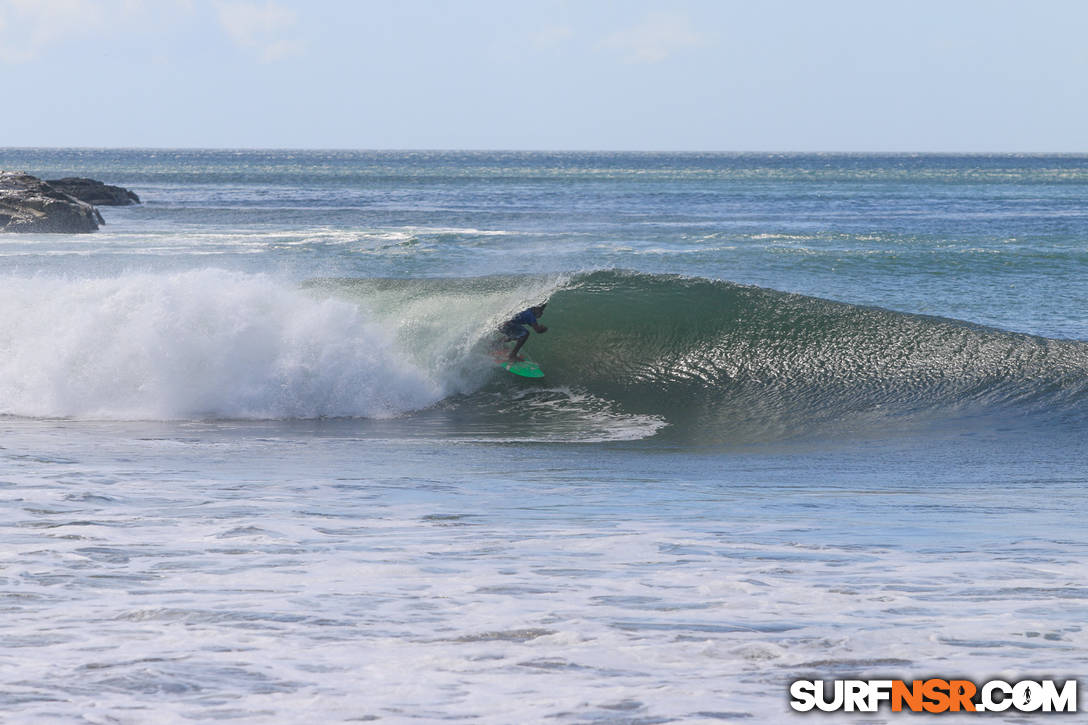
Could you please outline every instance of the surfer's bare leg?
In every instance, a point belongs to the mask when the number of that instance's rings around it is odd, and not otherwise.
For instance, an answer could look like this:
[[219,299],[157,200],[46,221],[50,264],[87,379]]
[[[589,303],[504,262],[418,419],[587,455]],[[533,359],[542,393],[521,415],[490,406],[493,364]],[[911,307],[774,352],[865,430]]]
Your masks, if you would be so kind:
[[517,339],[517,342],[510,354],[508,358],[512,361],[518,361],[518,353],[528,339],[528,334],[527,334]]

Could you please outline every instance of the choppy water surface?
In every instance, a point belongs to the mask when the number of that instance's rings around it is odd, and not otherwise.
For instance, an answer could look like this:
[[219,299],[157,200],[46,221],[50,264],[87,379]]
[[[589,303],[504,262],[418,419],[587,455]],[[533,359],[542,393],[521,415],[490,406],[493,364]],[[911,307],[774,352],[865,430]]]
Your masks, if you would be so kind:
[[[1088,353],[1083,319],[1088,161],[1081,157],[932,157],[3,150],[0,165],[48,177],[83,174],[137,190],[145,205],[104,211],[108,225],[95,236],[37,235],[0,238],[0,607],[0,705],[8,722],[429,722],[790,722],[787,689],[793,679],[961,676],[976,680],[1083,676],[1088,592],[1083,535]],[[494,327],[513,311],[546,299],[548,332],[528,345],[548,376],[537,384],[494,370],[486,353]],[[834,720],[891,723],[909,716],[884,713]]]

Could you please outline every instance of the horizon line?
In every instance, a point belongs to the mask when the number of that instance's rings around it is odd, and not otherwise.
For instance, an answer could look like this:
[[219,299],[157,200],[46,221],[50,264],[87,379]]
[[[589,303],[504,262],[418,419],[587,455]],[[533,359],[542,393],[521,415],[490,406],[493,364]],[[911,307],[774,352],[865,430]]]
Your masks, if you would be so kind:
[[1001,150],[969,151],[903,150],[777,150],[679,149],[537,148],[472,148],[408,147],[394,148],[275,146],[59,146],[36,145],[32,146],[0,146],[0,151],[209,151],[236,152],[336,152],[387,153],[534,153],[547,154],[588,153],[697,155],[702,154],[731,155],[808,155],[821,156],[844,155],[926,156],[1087,156],[1088,151],[1021,150],[1017,151]]

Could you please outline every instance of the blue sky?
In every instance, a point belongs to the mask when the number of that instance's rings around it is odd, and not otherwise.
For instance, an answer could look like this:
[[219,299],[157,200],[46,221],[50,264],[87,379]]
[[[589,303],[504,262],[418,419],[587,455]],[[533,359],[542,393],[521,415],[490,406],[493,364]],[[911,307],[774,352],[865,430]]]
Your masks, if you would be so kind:
[[5,100],[0,116],[0,146],[84,146],[415,149],[596,149],[767,151],[1088,151],[1088,3],[1077,0],[899,2],[676,0],[671,2],[584,0],[0,0],[0,74]]

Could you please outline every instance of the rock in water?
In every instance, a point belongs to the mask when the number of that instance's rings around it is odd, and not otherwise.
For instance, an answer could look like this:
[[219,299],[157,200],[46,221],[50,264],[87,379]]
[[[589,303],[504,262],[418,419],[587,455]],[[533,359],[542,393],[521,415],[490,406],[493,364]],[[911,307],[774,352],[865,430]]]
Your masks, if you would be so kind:
[[95,231],[105,222],[93,206],[55,188],[38,178],[22,172],[0,172],[0,232],[82,233]]
[[67,177],[59,180],[46,180],[49,185],[80,200],[96,206],[108,205],[117,206],[142,203],[135,193],[121,187],[106,184],[93,179],[77,177]]

